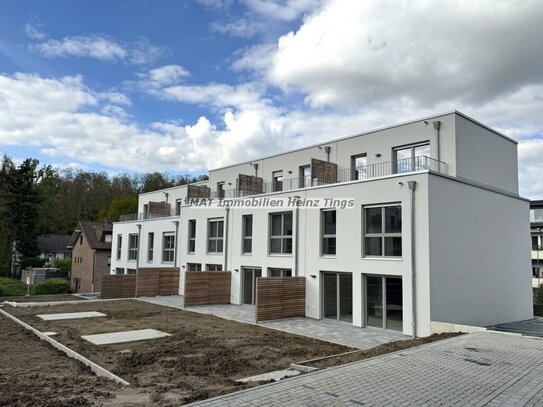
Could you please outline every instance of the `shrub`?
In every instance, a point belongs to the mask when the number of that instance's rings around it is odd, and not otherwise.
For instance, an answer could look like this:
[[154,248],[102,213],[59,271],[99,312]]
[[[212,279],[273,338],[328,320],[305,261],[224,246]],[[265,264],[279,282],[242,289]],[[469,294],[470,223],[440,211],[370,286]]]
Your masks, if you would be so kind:
[[53,278],[47,280],[40,284],[36,285],[32,287],[31,291],[33,295],[41,295],[62,294],[67,293],[69,289],[69,282],[66,280],[57,278]]
[[533,288],[533,302],[536,304],[543,304],[543,284],[536,288]]
[[43,258],[37,257],[34,257],[30,258],[24,258],[21,262],[21,270],[24,270],[28,268],[40,268],[44,266],[46,264],[47,260]]
[[27,285],[18,280],[4,277],[0,277],[0,296],[17,296],[26,295],[27,291]]
[[52,262],[52,267],[58,268],[58,269],[67,274],[70,272],[71,268],[71,259],[69,258],[65,258],[63,259],[54,259]]

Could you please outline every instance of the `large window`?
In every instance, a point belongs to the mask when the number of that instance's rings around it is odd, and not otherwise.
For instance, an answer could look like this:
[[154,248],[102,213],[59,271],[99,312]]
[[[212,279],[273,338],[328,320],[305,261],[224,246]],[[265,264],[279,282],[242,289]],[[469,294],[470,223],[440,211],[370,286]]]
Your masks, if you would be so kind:
[[292,212],[288,212],[286,213],[270,214],[271,231],[270,238],[270,254],[292,254],[292,236],[293,232],[292,221]]
[[123,275],[124,273],[124,268],[119,268],[118,266],[115,270],[115,274],[118,275]]
[[430,143],[423,143],[394,149],[395,161],[395,172],[400,173],[423,170],[428,168],[427,157],[430,157]]
[[136,273],[136,269],[128,268],[126,270],[126,274],[129,275],[135,275]]
[[244,254],[248,254],[252,253],[252,247],[253,225],[253,215],[244,215],[242,218],[242,229],[243,234],[242,241],[242,251]]
[[311,166],[309,165],[299,166],[299,177],[300,181],[299,183],[299,187],[302,188],[310,187],[311,185]]
[[165,263],[170,263],[174,262],[175,256],[175,234],[171,232],[167,232],[163,234],[163,242],[162,261]]
[[119,234],[117,236],[117,251],[116,256],[117,260],[120,260],[122,255],[122,236],[123,235]]
[[148,262],[152,262],[154,258],[154,233],[152,232],[150,233],[148,233]]
[[208,221],[208,253],[223,253],[224,226],[224,221],[221,219],[212,219]]
[[206,271],[222,271],[222,265],[220,264],[206,264]]
[[336,255],[336,210],[323,210],[321,213],[321,217],[322,245],[322,255]]
[[225,183],[224,181],[222,182],[218,182],[217,185],[217,198],[224,198],[225,196]]
[[268,276],[271,277],[292,277],[292,270],[290,269],[272,268],[268,268]]
[[189,220],[189,224],[188,243],[188,251],[189,253],[193,253],[195,252],[196,238],[196,219],[191,219],[193,220]]
[[129,243],[128,260],[133,261],[137,260],[138,254],[138,248],[139,238],[138,234],[130,234],[129,237]]
[[273,191],[282,191],[283,189],[283,171],[281,170],[279,171],[274,171],[272,174]]
[[401,205],[388,205],[390,206],[368,207],[364,208],[364,256],[370,256],[402,257],[402,222]]
[[201,263],[187,263],[187,271],[202,271],[202,267]]
[[351,180],[362,180],[368,178],[367,169],[368,169],[367,164],[367,154],[360,154],[358,155],[351,156]]

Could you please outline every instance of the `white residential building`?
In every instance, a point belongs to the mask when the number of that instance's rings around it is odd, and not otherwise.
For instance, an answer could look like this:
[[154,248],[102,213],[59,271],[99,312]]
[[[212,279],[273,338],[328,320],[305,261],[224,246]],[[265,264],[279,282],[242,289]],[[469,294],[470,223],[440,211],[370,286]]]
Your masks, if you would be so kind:
[[[256,160],[209,171],[209,181],[196,188],[182,186],[139,195],[139,213],[113,225],[112,273],[134,272],[139,267],[180,267],[180,293],[184,293],[184,272],[188,270],[227,270],[232,272],[231,304],[253,303],[256,276],[302,276],[306,278],[306,316],[312,318],[332,318],[359,326],[375,326],[421,336],[452,328],[454,324],[481,326],[532,318],[529,235],[529,201],[518,196],[517,142],[462,114],[455,111],[336,140]],[[205,195],[207,185],[216,204],[222,198],[233,201],[294,199],[302,205],[319,200],[320,208],[296,207],[197,207],[185,204],[188,195]],[[323,203],[323,198],[336,198],[338,202]]]

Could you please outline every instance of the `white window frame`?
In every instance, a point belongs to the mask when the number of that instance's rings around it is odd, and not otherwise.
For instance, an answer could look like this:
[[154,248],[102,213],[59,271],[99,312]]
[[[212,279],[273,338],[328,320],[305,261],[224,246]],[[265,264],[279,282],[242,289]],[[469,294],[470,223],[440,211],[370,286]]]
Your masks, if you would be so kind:
[[[417,147],[428,146],[431,148],[430,141],[429,140],[397,147],[393,147],[393,154],[394,166],[393,164],[394,174],[411,172],[420,170],[427,166],[425,158],[423,161],[417,160],[417,157],[426,157],[424,156],[415,156],[415,150]],[[403,170],[404,164],[397,165],[399,161],[397,157],[397,153],[402,150],[410,150],[410,161],[408,170]],[[402,168],[402,171],[399,171],[399,167]],[[401,160],[409,160],[408,158]]]
[[186,267],[187,271],[202,271],[202,264],[200,263],[187,263]]
[[148,262],[153,262],[154,260],[154,232],[149,232],[148,235],[148,245],[147,258]]
[[[283,268],[271,267],[269,268],[268,269],[268,277],[272,277],[272,273],[278,271],[280,274],[279,278],[292,277],[292,269]],[[290,276],[286,275],[284,274],[290,274]]]
[[[242,216],[242,254],[247,255],[251,255],[253,246],[252,244],[253,242],[253,219],[254,219],[252,214],[247,214]],[[250,219],[251,225],[250,235],[246,235],[246,223],[248,219]],[[245,244],[247,241],[250,242],[251,250],[246,252],[245,248]]]
[[[403,245],[403,209],[401,203],[391,203],[389,204],[368,205],[363,207],[362,222],[363,220],[362,252],[364,258],[379,258],[398,259],[402,259],[403,253],[403,247],[402,252],[399,256],[390,255],[386,255],[386,238],[401,238],[401,245]],[[391,207],[399,207],[402,218],[401,231],[399,232],[386,232],[386,209]],[[381,233],[367,233],[367,209],[375,209],[377,208],[381,209]],[[381,238],[381,255],[373,254],[366,254],[367,246],[365,242],[367,238]]]
[[[175,259],[175,232],[164,232],[162,239],[162,263],[173,263]],[[166,243],[171,240],[171,243]],[[171,256],[171,261],[170,259]]]
[[[138,256],[139,242],[139,235],[137,234],[129,234],[128,237],[129,242],[128,247],[128,261],[137,261]],[[133,244],[135,240],[135,246],[134,248]]]
[[[208,254],[222,254],[224,250],[224,218],[209,218],[207,225],[207,242],[206,246]],[[211,223],[217,223],[217,236],[211,236]],[[210,244],[211,240],[215,242],[215,250],[213,251],[210,250]],[[219,242],[221,243],[221,251],[218,250]],[[222,235],[218,232],[221,230],[220,226],[222,223]]]
[[117,249],[116,258],[117,260],[121,260],[122,256],[122,234],[118,234],[117,237]]
[[[193,254],[195,253],[196,245],[196,231],[197,223],[196,219],[189,219],[188,224],[188,232],[187,253],[189,254]],[[191,245],[193,245],[193,250],[191,250]]]
[[[293,234],[295,233],[294,228],[294,222],[293,211],[287,212],[269,213],[269,237],[268,241],[269,245],[268,252],[269,255],[292,255],[293,247]],[[281,216],[281,235],[273,235],[273,216]],[[285,234],[285,215],[291,215],[291,220],[292,234],[288,235]],[[272,252],[272,239],[281,239],[281,252]],[[291,251],[287,252],[285,249],[287,246],[286,242],[290,239],[290,243]]]
[[[337,209],[322,209],[320,214],[321,228],[320,227],[321,233],[321,238],[320,240],[321,244],[321,248],[320,252],[322,257],[335,257],[337,253]],[[329,212],[335,212],[336,216],[335,224],[336,230],[336,234],[325,234],[325,214]],[[334,253],[324,253],[324,246],[325,248],[324,239],[334,239],[336,244],[335,248]]]
[[221,264],[206,264],[206,271],[223,271],[223,265]]

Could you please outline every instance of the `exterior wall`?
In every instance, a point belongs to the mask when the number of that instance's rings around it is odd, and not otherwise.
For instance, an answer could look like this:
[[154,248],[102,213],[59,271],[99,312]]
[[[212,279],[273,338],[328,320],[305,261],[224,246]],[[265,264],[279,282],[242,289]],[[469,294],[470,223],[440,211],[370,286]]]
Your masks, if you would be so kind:
[[231,189],[236,188],[236,180],[239,174],[256,175],[263,178],[265,183],[271,182],[273,171],[282,170],[284,179],[299,178],[299,167],[310,164],[312,158],[323,160],[327,159],[323,146],[331,146],[330,161],[338,165],[338,171],[349,171],[351,164],[351,156],[366,153],[369,165],[393,161],[393,148],[414,143],[429,141],[431,148],[431,157],[437,159],[437,148],[436,135],[431,121],[437,120],[441,121],[440,150],[440,160],[447,164],[447,174],[456,175],[455,142],[455,114],[451,113],[426,120],[421,120],[402,125],[375,131],[343,139],[322,143],[318,145],[262,159],[251,161],[259,165],[257,175],[249,162],[209,171],[209,185],[212,191],[216,191],[217,182],[225,182],[225,189]]
[[94,257],[94,292],[100,292],[102,285],[102,276],[105,274],[109,274],[110,272],[111,252],[104,250],[96,250]]
[[456,157],[457,176],[468,179],[518,194],[518,170],[517,147],[516,142],[503,137],[463,116],[456,115]]
[[430,266],[431,321],[481,326],[528,319],[533,317],[530,278],[529,205],[526,201],[476,187],[440,176],[431,175],[429,188]]
[[[82,292],[86,293],[93,292],[93,276],[94,254],[94,250],[91,249],[86,238],[82,234],[83,238],[82,244],[79,237],[77,240],[72,251],[72,265],[70,277],[70,286],[72,291],[76,292],[75,279],[78,278],[81,280],[78,292]],[[81,262],[77,261],[80,257]]]

